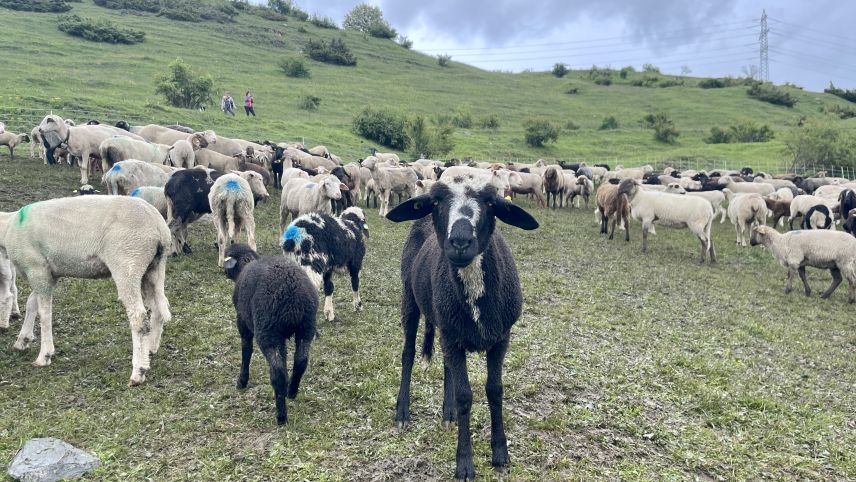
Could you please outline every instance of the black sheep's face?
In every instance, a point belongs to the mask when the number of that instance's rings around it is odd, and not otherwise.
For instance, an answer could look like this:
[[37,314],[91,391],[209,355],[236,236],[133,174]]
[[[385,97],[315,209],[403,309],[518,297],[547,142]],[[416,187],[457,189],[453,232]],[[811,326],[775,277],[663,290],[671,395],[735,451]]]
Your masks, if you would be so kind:
[[224,271],[227,277],[235,282],[245,266],[251,262],[259,259],[259,255],[246,244],[239,243],[229,246],[225,254],[224,267]]
[[459,268],[467,267],[474,258],[485,250],[489,243],[495,228],[495,219],[498,218],[508,224],[528,230],[536,229],[539,225],[534,218],[521,208],[506,201],[497,195],[495,188],[484,179],[476,179],[470,176],[457,176],[448,181],[438,182],[434,184],[429,194],[418,196],[403,203],[388,213],[387,218],[396,222],[424,217],[431,212],[437,240],[444,254],[452,266]]

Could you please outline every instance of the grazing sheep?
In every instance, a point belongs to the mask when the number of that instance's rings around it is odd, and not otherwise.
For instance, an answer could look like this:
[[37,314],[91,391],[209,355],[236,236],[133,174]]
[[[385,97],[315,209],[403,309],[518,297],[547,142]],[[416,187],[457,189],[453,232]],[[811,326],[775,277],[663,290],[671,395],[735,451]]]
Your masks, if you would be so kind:
[[790,205],[790,215],[788,219],[790,229],[793,230],[793,221],[797,218],[802,216],[810,210],[814,206],[822,204],[831,209],[835,209],[838,205],[837,201],[831,201],[825,198],[807,194],[794,197]]
[[[130,192],[130,196],[142,199],[149,203],[159,211],[165,221],[168,217],[168,211],[167,202],[163,187],[147,186],[142,186],[134,189]],[[82,187],[81,189],[81,194],[83,194]]]
[[8,147],[9,151],[10,159],[14,161],[14,150],[16,146],[22,143],[27,143],[31,141],[29,134],[16,134],[6,131],[8,132],[0,132],[0,146],[4,145]]
[[168,225],[173,237],[173,254],[178,255],[180,251],[186,254],[192,253],[192,249],[186,239],[187,226],[198,219],[203,215],[211,212],[208,195],[213,184],[223,173],[218,171],[201,169],[197,168],[179,171],[174,174],[168,179],[164,188],[164,193],[167,199],[168,213]]
[[16,212],[0,213],[0,252],[4,251],[19,272],[24,274],[32,291],[28,298],[26,315],[14,347],[19,350],[25,350],[33,338],[33,329],[37,312],[41,323],[41,348],[34,366],[48,366],[54,353],[52,330],[52,312],[53,292],[59,278],[97,278],[112,277],[130,321],[133,351],[130,386],[142,384],[150,366],[149,355],[158,352],[164,324],[172,318],[164,291],[166,257],[171,245],[170,233],[164,221],[156,210],[142,200],[126,197],[104,196],[76,196],[38,202],[24,206]]
[[600,234],[606,234],[609,218],[613,217],[612,227],[609,233],[609,239],[613,240],[615,227],[617,222],[621,221],[625,230],[625,241],[629,243],[629,225],[630,207],[626,195],[618,195],[618,185],[607,183],[603,183],[598,189],[596,195],[596,202],[597,208],[595,212],[597,216],[597,220],[601,225]]
[[735,193],[756,193],[765,196],[773,193],[775,189],[773,185],[768,183],[742,182],[738,182],[729,176],[724,176],[720,178],[720,184],[724,185],[724,187],[729,189]]
[[782,188],[777,190],[773,193],[766,196],[769,199],[777,201],[784,201],[790,203],[795,195],[791,189],[787,188]]
[[199,150],[208,147],[208,142],[203,133],[192,134],[188,139],[181,139],[173,143],[169,158],[170,164],[175,167],[192,168],[196,166],[195,153]]
[[811,207],[806,213],[803,218],[801,225],[802,229],[806,230],[813,229],[830,229],[835,230],[834,226],[833,217],[828,207],[822,204]]
[[68,126],[61,117],[54,115],[48,115],[42,121],[39,126],[40,133],[46,148],[46,155],[49,164],[55,164],[54,151],[61,146],[66,147],[70,155],[79,158],[81,177],[80,184],[87,184],[89,175],[92,170],[89,156],[100,157],[99,146],[103,141],[116,135],[124,135],[139,140],[144,140],[140,136],[112,126],[98,125]]
[[222,267],[225,257],[226,248],[235,242],[242,230],[246,230],[249,247],[256,250],[254,208],[257,198],[264,200],[269,197],[263,183],[262,175],[252,171],[227,173],[217,178],[209,191],[208,198],[217,235],[217,241],[219,250],[218,266]]
[[700,253],[700,264],[704,263],[707,254],[711,263],[716,263],[716,256],[710,232],[714,216],[713,208],[709,202],[703,199],[693,197],[656,192],[646,191],[639,188],[639,182],[633,179],[623,179],[619,185],[618,194],[625,194],[628,198],[633,218],[641,221],[643,225],[643,235],[642,252],[647,253],[647,240],[649,232],[655,221],[660,225],[676,228],[687,228],[697,236],[701,244]]
[[[546,193],[546,205],[555,210],[558,197],[559,201],[559,208],[563,207],[564,199],[566,196],[565,192],[570,190],[572,186],[565,186],[564,182],[565,178],[560,167],[555,165],[547,167],[543,175],[543,186]],[[552,206],[549,205],[552,196]]]
[[753,226],[766,224],[766,220],[768,212],[764,199],[761,195],[753,193],[746,193],[733,196],[730,190],[726,189],[723,191],[729,201],[728,212],[729,219],[735,227],[736,233],[736,244],[745,247]]
[[116,195],[129,194],[133,189],[143,186],[154,186],[161,187],[165,186],[171,174],[180,169],[168,166],[155,164],[133,159],[128,159],[114,164],[102,177],[102,183],[106,184],[108,194]]
[[565,193],[566,203],[570,207],[573,202],[579,208],[579,202],[575,201],[577,196],[582,196],[585,202],[586,209],[588,209],[590,196],[594,190],[593,182],[587,177],[583,175],[580,175],[575,178],[573,183],[565,187]]
[[368,229],[363,211],[358,207],[348,207],[338,218],[325,213],[314,213],[303,215],[297,218],[282,232],[282,248],[285,253],[293,256],[306,273],[318,290],[322,288],[325,296],[324,313],[326,321],[333,321],[335,317],[332,295],[334,289],[332,280],[333,272],[347,270],[351,280],[353,307],[355,311],[363,310],[359,292],[359,278],[365,254],[365,240],[368,236]]
[[342,183],[335,176],[327,174],[318,182],[313,182],[308,179],[296,178],[289,180],[283,187],[281,195],[280,220],[280,231],[285,231],[290,214],[294,219],[301,215],[315,212],[328,214],[332,212],[331,200],[341,199],[343,190],[348,190],[347,186]]
[[429,360],[433,351],[434,329],[438,327],[444,358],[444,383],[443,422],[458,421],[458,437],[455,478],[475,480],[470,429],[472,394],[466,366],[467,352],[487,351],[487,377],[486,390],[491,416],[492,466],[505,468],[509,462],[502,410],[503,395],[502,366],[509,345],[511,328],[521,314],[523,299],[514,259],[500,232],[495,230],[496,217],[510,225],[529,230],[538,228],[538,222],[524,210],[497,195],[495,188],[482,178],[456,177],[436,183],[430,193],[408,200],[391,211],[386,218],[396,222],[415,220],[404,246],[401,259],[402,296],[401,301],[401,324],[404,330],[404,346],[402,354],[402,374],[395,419],[402,428],[410,421],[410,384],[415,352],[415,343],[420,315],[425,317],[423,356]]
[[[316,334],[315,321],[318,301],[317,292],[304,272],[292,260],[282,257],[261,257],[247,245],[237,244],[228,247],[224,264],[224,270],[227,277],[236,283],[232,298],[237,315],[236,322],[242,345],[241,367],[236,386],[242,390],[246,388],[249,380],[249,370],[253,349],[253,337],[268,362],[271,382],[275,395],[277,425],[284,425],[287,420],[286,397],[294,399],[308,364],[310,346]],[[295,350],[291,380],[289,381],[286,365],[286,341],[293,336],[295,343]]]
[[389,163],[396,166],[401,163],[399,156],[393,153],[381,153],[376,151],[376,149],[372,149],[372,155],[376,158],[381,162]]
[[271,183],[271,173],[264,167],[245,160],[239,161],[238,171],[244,172],[249,171],[255,172],[261,176],[263,180],[264,187],[268,187]]
[[769,196],[764,198],[767,207],[770,214],[773,218],[773,226],[783,225],[785,217],[790,217],[790,202],[771,199]]
[[797,271],[803,283],[806,296],[810,296],[811,292],[805,271],[806,266],[829,269],[832,276],[832,283],[820,297],[826,299],[832,294],[841,282],[843,274],[849,285],[848,296],[848,303],[856,302],[856,238],[843,232],[824,230],[802,230],[780,233],[768,226],[758,226],[752,229],[751,246],[763,245],[769,249],[771,253],[788,271],[785,293],[790,293],[793,288],[793,273]]
[[240,159],[241,154],[230,156],[222,154],[213,150],[210,147],[205,149],[201,149],[195,152],[195,160],[196,164],[223,172],[226,172],[239,169]]

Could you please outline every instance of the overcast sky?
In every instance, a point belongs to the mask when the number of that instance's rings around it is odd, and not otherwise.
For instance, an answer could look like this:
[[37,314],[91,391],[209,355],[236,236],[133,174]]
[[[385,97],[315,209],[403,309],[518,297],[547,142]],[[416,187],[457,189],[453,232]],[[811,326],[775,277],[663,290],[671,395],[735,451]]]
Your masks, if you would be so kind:
[[[856,0],[780,0],[767,5],[746,0],[599,0],[465,0],[371,0],[367,3],[380,6],[391,25],[414,42],[414,49],[432,55],[444,53],[459,61],[489,70],[548,70],[558,61],[575,68],[590,68],[593,64],[618,68],[629,65],[639,68],[645,63],[651,63],[670,73],[680,73],[685,65],[696,76],[742,75],[746,67],[759,64],[760,16],[765,7],[768,15],[770,80],[778,83],[791,82],[819,92],[831,81],[842,87],[856,88]],[[310,12],[328,16],[339,22],[359,0],[296,0],[297,5]]]

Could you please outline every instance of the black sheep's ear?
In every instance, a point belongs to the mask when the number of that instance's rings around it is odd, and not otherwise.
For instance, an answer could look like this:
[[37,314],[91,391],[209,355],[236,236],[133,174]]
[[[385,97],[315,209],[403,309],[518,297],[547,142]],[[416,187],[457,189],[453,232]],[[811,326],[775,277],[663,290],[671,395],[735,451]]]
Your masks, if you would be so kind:
[[225,260],[224,261],[224,269],[227,270],[231,270],[235,268],[238,262],[238,260],[234,258],[230,257]]
[[494,215],[504,223],[526,230],[533,230],[539,227],[537,220],[522,208],[497,196],[493,203],[494,207]]
[[394,222],[399,222],[420,219],[431,213],[433,209],[433,205],[429,194],[424,194],[410,199],[402,203],[386,214],[386,218]]

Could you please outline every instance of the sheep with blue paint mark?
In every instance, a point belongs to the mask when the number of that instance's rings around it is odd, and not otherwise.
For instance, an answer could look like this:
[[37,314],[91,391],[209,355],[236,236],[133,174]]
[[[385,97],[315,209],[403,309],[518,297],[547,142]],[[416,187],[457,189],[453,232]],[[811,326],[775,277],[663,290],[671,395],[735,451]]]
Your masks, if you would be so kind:
[[149,203],[157,209],[165,220],[167,219],[168,215],[167,201],[165,196],[163,187],[151,186],[140,186],[131,191],[130,196],[142,199]]
[[128,194],[138,187],[145,186],[154,186],[161,187],[165,186],[171,174],[180,169],[165,165],[155,164],[134,159],[129,159],[115,163],[102,177],[102,183],[106,184],[108,194],[117,195]]
[[246,230],[249,247],[256,250],[255,233],[254,206],[257,200],[264,200],[269,197],[260,174],[252,171],[239,172],[234,171],[217,178],[210,190],[208,197],[210,207],[217,234],[217,241],[219,249],[218,266],[222,267],[225,257],[225,252],[229,245],[233,244],[242,230]]
[[368,236],[368,229],[363,210],[357,207],[348,207],[338,218],[325,213],[312,213],[298,217],[284,230],[281,243],[284,253],[292,255],[303,268],[318,290],[323,286],[325,298],[324,309],[325,320],[332,321],[335,317],[332,295],[334,289],[332,279],[334,271],[345,270],[350,274],[354,311],[360,311],[362,307],[359,291],[359,278],[365,252],[365,240]]

